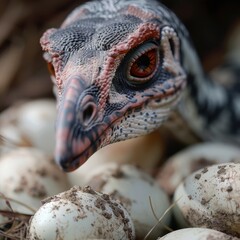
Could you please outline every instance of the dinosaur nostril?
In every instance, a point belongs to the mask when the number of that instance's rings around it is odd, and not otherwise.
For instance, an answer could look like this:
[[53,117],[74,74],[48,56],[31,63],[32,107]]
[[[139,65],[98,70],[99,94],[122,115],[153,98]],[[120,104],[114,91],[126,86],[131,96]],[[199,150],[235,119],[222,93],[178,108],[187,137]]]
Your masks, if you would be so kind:
[[91,121],[92,121],[96,114],[96,105],[93,103],[88,103],[84,108],[82,112],[82,124],[86,126],[88,126]]

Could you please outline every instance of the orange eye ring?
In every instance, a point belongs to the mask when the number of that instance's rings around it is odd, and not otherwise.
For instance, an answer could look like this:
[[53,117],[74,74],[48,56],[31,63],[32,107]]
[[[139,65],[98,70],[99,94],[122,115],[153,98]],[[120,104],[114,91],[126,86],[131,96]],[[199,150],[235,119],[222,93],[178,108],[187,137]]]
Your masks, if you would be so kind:
[[140,78],[144,78],[149,76],[150,75],[155,71],[157,60],[156,54],[156,50],[154,49],[151,50],[143,54],[137,59],[135,61],[132,65],[130,71],[130,75],[134,77]]
[[132,59],[129,66],[128,75],[130,82],[139,83],[143,83],[148,81],[152,78],[156,71],[159,63],[159,51],[158,46],[152,43],[147,43],[133,55]]

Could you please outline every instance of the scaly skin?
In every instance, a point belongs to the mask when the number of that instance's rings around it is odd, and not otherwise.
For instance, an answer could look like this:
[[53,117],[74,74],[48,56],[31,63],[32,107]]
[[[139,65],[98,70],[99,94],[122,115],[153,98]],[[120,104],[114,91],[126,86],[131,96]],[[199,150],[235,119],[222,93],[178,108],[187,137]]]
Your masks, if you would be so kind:
[[[89,2],[74,10],[67,18],[59,29],[49,29],[41,39],[41,44],[45,54],[45,58],[49,64],[50,71],[58,92],[58,117],[56,127],[56,149],[55,154],[56,160],[65,171],[71,171],[77,168],[82,164],[96,151],[107,144],[147,134],[159,128],[167,118],[172,109],[176,107],[188,81],[189,88],[185,92],[180,108],[187,120],[191,121],[193,115],[202,119],[202,115],[210,116],[217,111],[215,97],[209,97],[209,89],[213,89],[216,99],[222,94],[223,88],[206,80],[194,50],[190,42],[188,34],[184,27],[173,13],[164,6],[153,0],[104,0]],[[209,125],[201,122],[191,126],[198,132]],[[202,114],[203,100],[208,109],[208,113]],[[186,106],[190,107],[190,111],[186,111]]]

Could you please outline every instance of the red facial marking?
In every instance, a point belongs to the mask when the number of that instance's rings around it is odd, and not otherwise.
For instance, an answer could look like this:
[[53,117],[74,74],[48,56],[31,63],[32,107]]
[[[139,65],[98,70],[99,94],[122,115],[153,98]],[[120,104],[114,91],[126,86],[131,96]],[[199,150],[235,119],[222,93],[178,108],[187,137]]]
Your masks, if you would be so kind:
[[[105,60],[104,69],[99,77],[96,81],[96,85],[100,88],[101,95],[99,101],[99,106],[100,112],[104,112],[106,101],[109,95],[110,87],[112,78],[113,78],[118,65],[125,54],[145,41],[149,39],[160,39],[160,29],[158,25],[153,23],[147,22],[148,23],[143,23],[138,26],[138,29],[121,42],[119,43],[110,50],[107,59]],[[152,59],[152,67],[154,70],[154,59]],[[152,57],[153,53],[150,51],[149,55]]]

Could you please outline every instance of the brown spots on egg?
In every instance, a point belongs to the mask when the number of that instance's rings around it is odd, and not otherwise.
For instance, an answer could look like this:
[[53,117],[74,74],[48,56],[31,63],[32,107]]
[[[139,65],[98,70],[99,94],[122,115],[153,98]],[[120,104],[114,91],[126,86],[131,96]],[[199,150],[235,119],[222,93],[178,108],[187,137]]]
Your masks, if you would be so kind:
[[[178,207],[180,214],[188,223],[188,227],[203,227],[210,228],[229,234],[236,237],[240,237],[240,206],[239,202],[240,184],[240,164],[228,163],[210,166],[202,169],[187,177],[182,184],[180,184],[175,193],[174,198]],[[176,217],[178,219],[177,214]]]

